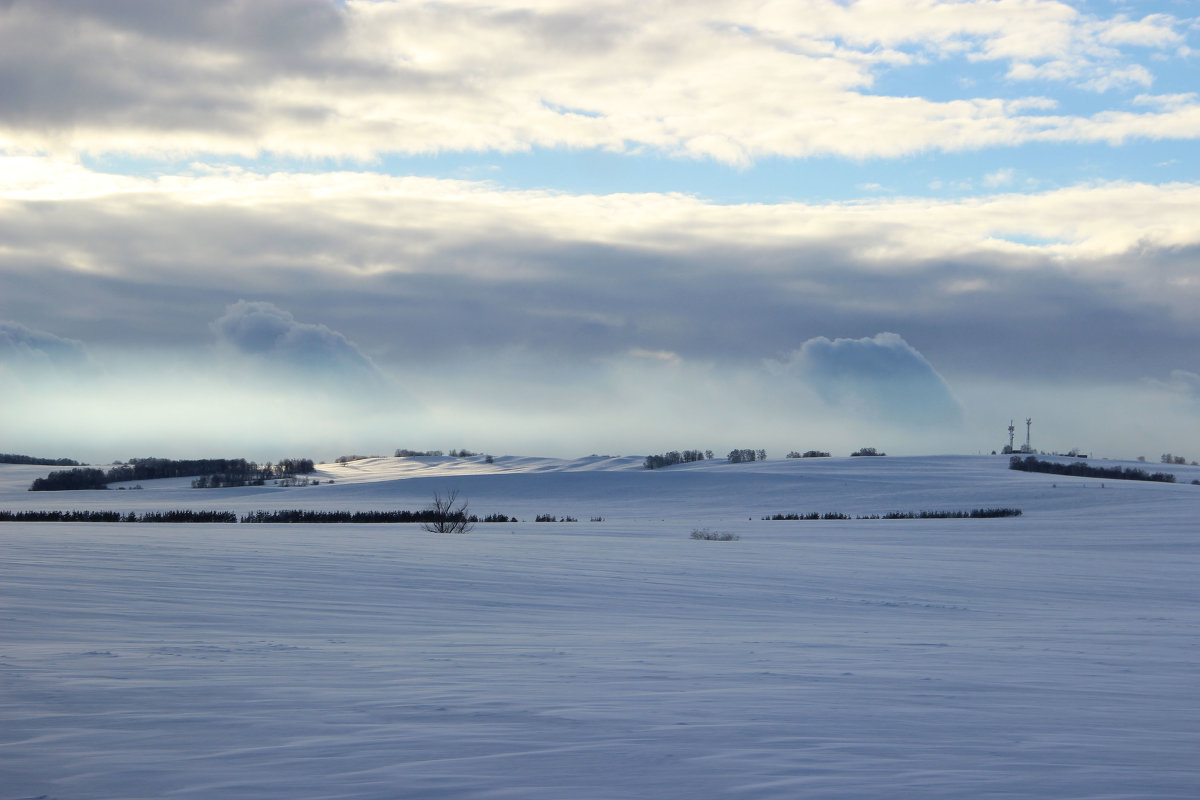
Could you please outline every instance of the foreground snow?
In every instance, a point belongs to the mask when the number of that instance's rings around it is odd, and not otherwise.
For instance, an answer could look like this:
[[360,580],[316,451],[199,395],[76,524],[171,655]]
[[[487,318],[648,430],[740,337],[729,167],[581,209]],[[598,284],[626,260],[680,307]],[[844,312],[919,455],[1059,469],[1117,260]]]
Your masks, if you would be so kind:
[[[924,458],[695,466],[647,474],[632,460],[496,460],[496,464],[378,462],[323,468],[336,484],[285,490],[190,490],[180,485],[30,498],[23,467],[0,471],[0,508],[416,508],[436,489],[461,488],[479,512],[574,514],[582,523],[482,524],[469,536],[434,536],[415,526],[4,524],[0,534],[0,800],[118,798],[766,798],[1195,797],[1200,795],[1200,684],[1194,677],[1200,654],[1200,547],[1195,536],[1200,486],[1101,483],[1008,472],[998,458]],[[758,518],[773,512],[957,509],[996,505],[1021,507],[1025,517],[993,520],[766,522]],[[740,535],[734,542],[694,541],[689,532],[700,525]]]

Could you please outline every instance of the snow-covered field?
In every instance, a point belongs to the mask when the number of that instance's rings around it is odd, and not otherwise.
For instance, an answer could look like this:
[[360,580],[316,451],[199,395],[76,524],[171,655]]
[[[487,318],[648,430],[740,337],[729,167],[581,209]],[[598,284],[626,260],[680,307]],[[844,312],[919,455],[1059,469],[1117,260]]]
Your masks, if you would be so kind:
[[[134,491],[28,493],[26,486],[51,468],[0,465],[0,509],[418,509],[437,491],[459,490],[477,514],[507,513],[528,522],[481,524],[469,536],[431,535],[414,525],[0,524],[0,799],[300,798],[1197,798],[1200,792],[1200,530],[1200,468],[1174,467],[1179,485],[1073,479],[1008,471],[1001,456],[790,460],[734,465],[714,461],[645,472],[637,459],[380,459],[320,468],[320,487],[192,490],[186,480],[154,482]],[[1020,518],[961,520],[762,521],[772,513],[963,509],[1021,507]],[[730,543],[692,540],[696,527],[737,534]],[[533,523],[538,513],[577,516],[578,523]]]

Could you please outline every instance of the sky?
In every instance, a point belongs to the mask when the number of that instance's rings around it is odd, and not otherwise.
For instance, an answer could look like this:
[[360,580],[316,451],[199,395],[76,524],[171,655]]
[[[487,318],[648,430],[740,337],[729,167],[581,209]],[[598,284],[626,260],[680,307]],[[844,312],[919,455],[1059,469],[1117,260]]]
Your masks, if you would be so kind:
[[148,0],[0,0],[0,451],[101,462],[145,456],[316,457],[434,449],[559,456],[744,448],[848,453],[865,445],[894,454],[992,452],[1007,443],[1009,421],[1031,418],[1034,448],[1118,458],[1200,453],[1200,6],[1190,0],[789,0],[785,2],[436,2],[253,0],[165,3]]

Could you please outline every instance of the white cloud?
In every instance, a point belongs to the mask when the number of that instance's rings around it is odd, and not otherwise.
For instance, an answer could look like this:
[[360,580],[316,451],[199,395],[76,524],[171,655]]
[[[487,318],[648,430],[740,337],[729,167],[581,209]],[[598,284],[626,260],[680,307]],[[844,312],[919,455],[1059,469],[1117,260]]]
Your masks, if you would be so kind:
[[1153,83],[1153,75],[1144,67],[1137,64],[1110,70],[1103,74],[1083,82],[1081,86],[1086,89],[1101,92],[1133,86],[1148,87]]
[[1166,95],[1151,95],[1145,94],[1137,95],[1133,100],[1134,104],[1139,105],[1166,108],[1179,108],[1195,105],[1197,100],[1197,93],[1192,92]]
[[[1047,254],[1071,259],[1113,255],[1135,248],[1188,246],[1200,243],[1200,223],[1192,212],[1200,197],[1200,186],[1186,183],[1148,184],[1116,182],[1079,185],[1037,194],[983,196],[959,200],[901,198],[843,203],[712,204],[688,195],[651,193],[577,195],[541,190],[504,190],[489,183],[387,176],[368,173],[258,174],[243,170],[157,180],[110,176],[82,169],[60,169],[54,160],[39,159],[47,183],[32,191],[27,176],[13,182],[6,168],[10,160],[0,157],[0,198],[13,218],[37,227],[39,234],[20,235],[20,224],[6,230],[7,253],[19,251],[26,240],[54,250],[47,240],[61,239],[64,248],[88,244],[87,257],[107,270],[120,270],[121,257],[107,258],[95,245],[134,246],[111,237],[82,239],[83,227],[72,236],[49,237],[44,234],[73,226],[69,219],[24,217],[43,199],[72,200],[77,211],[105,208],[113,213],[112,225],[128,220],[148,238],[156,233],[152,222],[200,218],[214,212],[245,213],[254,225],[279,225],[276,247],[294,253],[294,265],[338,263],[357,272],[404,271],[420,253],[503,234],[614,244],[632,244],[669,252],[677,241],[728,242],[752,236],[765,245],[793,245],[826,237],[870,240],[872,249],[899,258],[937,258],[985,245],[996,232],[1017,231],[1034,238],[1063,243],[1047,249]],[[293,246],[293,240],[308,235],[337,239],[342,254]],[[207,233],[169,228],[187,243],[176,256],[186,261],[193,247],[205,248]],[[544,266],[515,264],[516,277],[536,275]],[[1008,169],[989,176],[993,184],[1008,182]],[[442,263],[440,270],[465,270],[467,263]],[[368,240],[365,244],[346,234],[350,227]]]
[[1122,14],[1097,24],[1097,39],[1105,44],[1116,45],[1128,44],[1144,47],[1165,49],[1183,43],[1184,37],[1175,29],[1178,21],[1166,14],[1150,14],[1140,20],[1132,20]]
[[1004,168],[988,174],[984,178],[984,185],[993,188],[1009,185],[1013,183],[1015,176],[1015,170],[1011,168]]
[[[1159,14],[1140,19],[1090,17],[1057,0],[882,0],[844,4],[826,0],[748,4],[725,0],[683,6],[617,2],[581,7],[568,0],[485,6],[451,0],[440,2],[291,2],[186,4],[126,3],[63,10],[53,4],[14,2],[0,12],[0,148],[63,152],[285,154],[369,159],[382,152],[421,153],[561,147],[654,151],[739,165],[769,156],[831,154],[859,158],[1013,145],[1046,137],[1085,141],[1113,140],[1113,119],[1028,115],[1011,101],[967,96],[947,101],[870,94],[881,70],[950,56],[1005,63],[1012,80],[1065,82],[1099,91],[1149,84],[1154,76],[1121,48],[1177,49],[1183,40],[1176,19]],[[1195,127],[1163,127],[1157,114],[1130,117],[1120,137],[1160,135],[1195,138]]]

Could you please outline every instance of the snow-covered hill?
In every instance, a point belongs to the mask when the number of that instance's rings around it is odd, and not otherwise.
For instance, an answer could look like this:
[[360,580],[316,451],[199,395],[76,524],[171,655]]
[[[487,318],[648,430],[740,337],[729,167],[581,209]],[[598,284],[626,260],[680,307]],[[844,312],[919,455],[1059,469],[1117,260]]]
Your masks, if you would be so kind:
[[[286,487],[273,486],[193,490],[189,478],[114,485],[109,490],[88,492],[25,492],[34,478],[46,475],[52,468],[0,465],[0,509],[86,508],[140,511],[174,508],[252,509],[419,509],[427,506],[435,493],[459,492],[476,514],[502,513],[530,520],[539,513],[611,520],[713,519],[734,520],[777,513],[836,511],[853,515],[927,509],[965,509],[989,506],[1017,507],[1026,511],[1098,513],[1103,508],[1139,512],[1148,503],[1159,514],[1180,504],[1188,510],[1200,489],[1189,484],[1200,477],[1200,467],[1171,466],[1180,483],[1170,485],[1060,477],[1009,471],[1006,457],[972,456],[788,459],[732,464],[721,458],[646,471],[639,456],[563,459],[502,456],[489,463],[482,457],[370,458],[343,464],[321,464],[312,476],[320,485]],[[1135,462],[1101,462],[1110,465],[1147,467]]]
[[[320,486],[192,490],[187,480],[146,482],[142,490],[66,493],[25,492],[49,468],[0,465],[0,508],[420,509],[436,491],[458,490],[478,513],[573,515],[580,523],[483,523],[467,536],[433,535],[413,525],[0,524],[0,800],[128,798],[598,798],[1193,798],[1200,795],[1200,681],[1200,535],[1200,470],[1175,466],[1179,484],[1111,482],[1012,472],[1003,457],[945,457],[706,462],[645,472],[639,459],[378,459],[319,467]],[[1021,507],[1022,517],[981,520],[762,521],[775,512],[966,509],[985,506]],[[735,542],[693,541],[696,527],[734,534]]]

